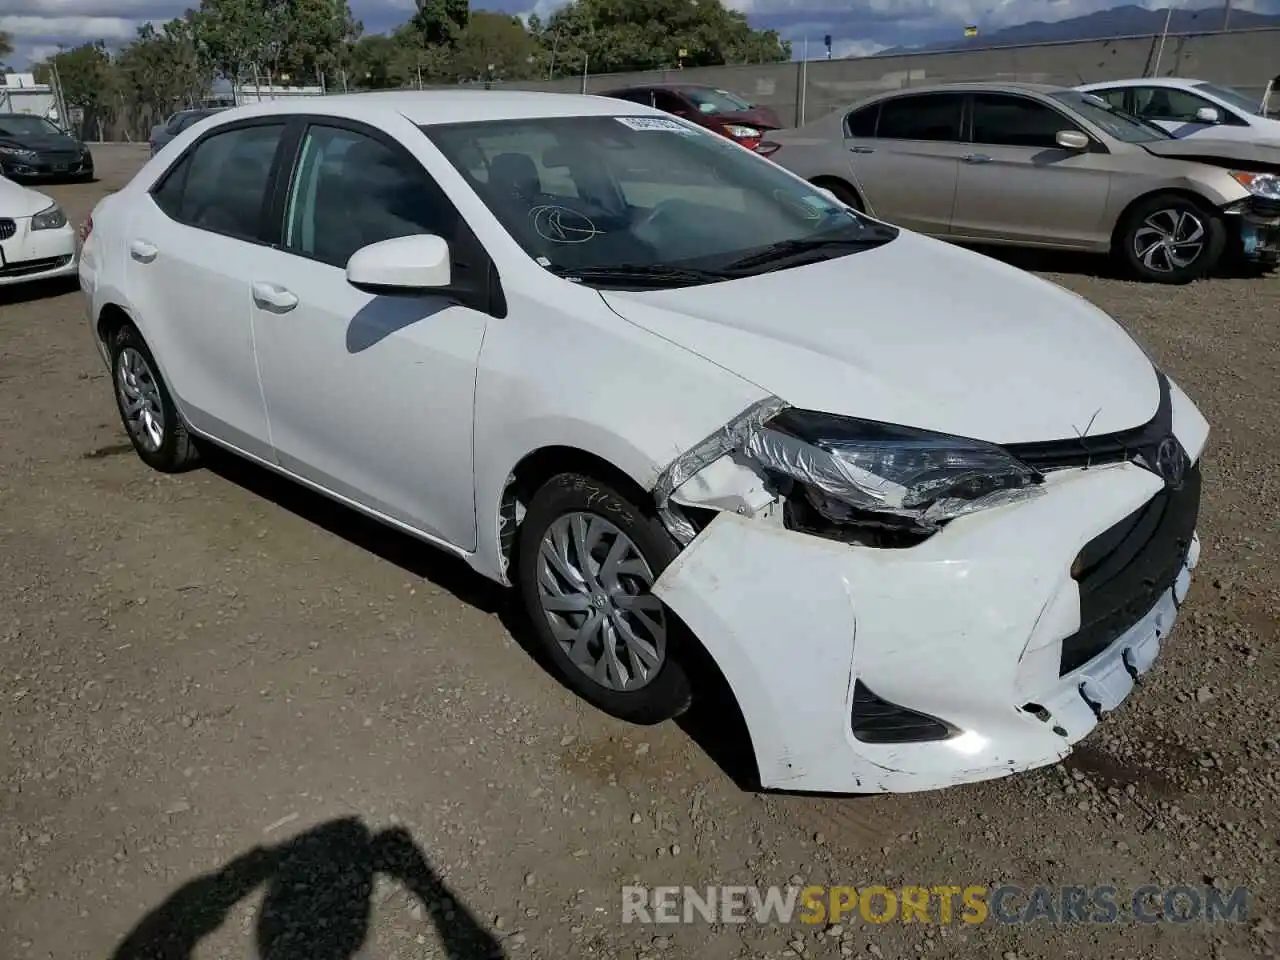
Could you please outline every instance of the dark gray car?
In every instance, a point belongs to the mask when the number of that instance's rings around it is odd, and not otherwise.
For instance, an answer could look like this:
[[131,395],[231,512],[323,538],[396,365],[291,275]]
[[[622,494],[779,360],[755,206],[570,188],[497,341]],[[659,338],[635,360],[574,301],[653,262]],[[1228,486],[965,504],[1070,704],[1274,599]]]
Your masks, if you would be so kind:
[[168,143],[191,125],[226,108],[222,107],[204,107],[175,112],[164,124],[153,127],[150,138],[150,148],[152,157]]

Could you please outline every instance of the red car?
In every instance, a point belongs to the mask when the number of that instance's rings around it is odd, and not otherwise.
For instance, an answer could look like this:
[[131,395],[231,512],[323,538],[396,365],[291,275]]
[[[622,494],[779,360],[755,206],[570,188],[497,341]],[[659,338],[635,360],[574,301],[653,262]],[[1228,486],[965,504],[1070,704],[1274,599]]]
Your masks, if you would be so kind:
[[723,89],[694,85],[653,85],[627,87],[605,92],[599,95],[644,104],[684,118],[717,132],[753,150],[757,148],[764,133],[783,127],[773,109],[754,104],[739,96]]

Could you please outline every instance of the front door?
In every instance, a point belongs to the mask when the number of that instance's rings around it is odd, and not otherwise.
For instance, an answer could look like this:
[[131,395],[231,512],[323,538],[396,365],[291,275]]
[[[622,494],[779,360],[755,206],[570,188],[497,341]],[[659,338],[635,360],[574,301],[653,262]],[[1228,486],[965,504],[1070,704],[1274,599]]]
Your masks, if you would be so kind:
[[282,249],[264,252],[253,267],[253,324],[270,427],[280,465],[328,490],[454,546],[470,551],[476,546],[472,444],[473,402],[477,363],[488,315],[440,295],[386,296],[362,292],[346,282],[345,267],[352,253],[369,244],[398,236],[431,232],[454,243],[467,228],[446,197],[418,162],[401,145],[370,128],[335,121],[309,125],[288,191]]
[[960,166],[952,226],[955,239],[1012,241],[1017,243],[1062,245],[1086,248],[1107,242],[1109,235],[1103,221],[1112,179],[1100,153],[1062,148],[1055,142],[1058,131],[1068,130],[1084,133],[1069,117],[1032,98],[1015,94],[983,93],[973,95],[972,142]]

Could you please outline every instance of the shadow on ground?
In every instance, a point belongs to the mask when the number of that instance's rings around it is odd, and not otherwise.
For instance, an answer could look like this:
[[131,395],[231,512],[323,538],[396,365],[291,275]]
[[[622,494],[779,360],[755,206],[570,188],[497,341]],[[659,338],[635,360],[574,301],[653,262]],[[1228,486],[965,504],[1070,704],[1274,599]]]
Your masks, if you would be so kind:
[[0,306],[24,304],[44,299],[53,299],[79,290],[78,276],[73,276],[24,282],[4,286],[0,286]]
[[[370,553],[444,589],[462,601],[497,617],[529,657],[556,679],[514,591],[505,589],[471,570],[464,562],[353,510],[339,506],[326,497],[255,464],[206,444],[201,448],[207,467],[223,478]],[[678,720],[680,728],[743,790],[758,788],[755,760],[745,722],[726,681],[710,658],[700,654],[688,665],[698,697],[692,709]]]
[[254,848],[218,870],[187,883],[141,921],[116,948],[111,960],[187,960],[195,956],[197,945],[221,926],[233,908],[261,887],[266,889],[257,915],[256,944],[259,960],[352,960],[368,938],[375,878],[380,874],[396,880],[420,901],[438,934],[447,960],[487,960],[506,957],[501,945],[451,893],[407,831],[397,828],[374,834],[356,817],[328,821],[278,845]]

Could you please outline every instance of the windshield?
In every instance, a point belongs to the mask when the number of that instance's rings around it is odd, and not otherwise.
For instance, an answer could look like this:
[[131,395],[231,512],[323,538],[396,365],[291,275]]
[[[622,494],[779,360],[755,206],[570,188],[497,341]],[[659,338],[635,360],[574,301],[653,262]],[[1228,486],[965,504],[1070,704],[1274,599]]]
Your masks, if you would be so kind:
[[19,137],[35,135],[45,136],[62,134],[61,130],[51,122],[41,117],[25,115],[0,116],[0,135]]
[[1095,94],[1069,90],[1054,92],[1051,96],[1080,116],[1119,140],[1129,143],[1141,143],[1172,139],[1172,135],[1157,126],[1117,109]]
[[748,111],[754,108],[754,104],[748,102],[727,91],[717,89],[693,88],[685,88],[682,92],[704,113],[734,113]]
[[1197,89],[1227,104],[1248,114],[1259,114],[1261,106],[1260,102],[1251,98],[1236,90],[1206,82],[1194,84]]
[[[808,259],[829,257],[889,241],[896,232],[859,216],[768,161],[707,130],[670,118],[651,116],[585,116],[424,126],[423,131],[468,181],[496,217],[533,259],[555,272],[626,268],[631,271],[686,271],[669,285],[691,283],[688,271],[733,268],[735,277],[745,275],[734,261],[782,244],[790,251],[801,241]],[[772,261],[751,265],[750,273],[796,264]]]

